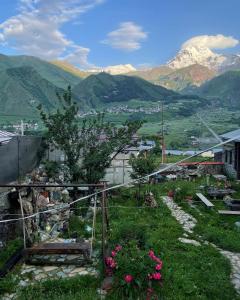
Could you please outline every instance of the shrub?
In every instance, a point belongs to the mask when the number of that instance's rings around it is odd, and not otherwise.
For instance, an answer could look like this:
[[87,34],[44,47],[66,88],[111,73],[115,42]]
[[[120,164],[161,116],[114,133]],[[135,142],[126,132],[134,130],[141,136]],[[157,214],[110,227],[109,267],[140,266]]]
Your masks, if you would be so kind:
[[111,239],[114,243],[127,243],[133,240],[135,240],[138,246],[138,247],[142,248],[146,245],[147,235],[145,229],[146,231],[146,226],[132,222],[127,222],[119,225],[115,230]]
[[161,276],[162,263],[161,259],[156,256],[152,250],[148,251],[139,249],[136,243],[133,241],[123,248],[118,244],[112,252],[110,256],[106,258],[106,271],[107,275],[113,276],[113,288],[112,293],[119,296],[119,299],[138,299],[138,297],[143,297],[150,300],[155,294],[160,292],[162,284],[162,274]]

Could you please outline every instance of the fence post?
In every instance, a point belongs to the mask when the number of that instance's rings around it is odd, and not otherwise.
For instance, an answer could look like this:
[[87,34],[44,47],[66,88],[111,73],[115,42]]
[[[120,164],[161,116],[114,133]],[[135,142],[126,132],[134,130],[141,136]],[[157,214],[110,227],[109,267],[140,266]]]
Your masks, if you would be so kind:
[[26,249],[26,232],[25,227],[24,212],[23,207],[22,200],[20,192],[20,190],[18,190],[19,199],[21,211],[22,219],[23,234],[24,244],[24,249]]

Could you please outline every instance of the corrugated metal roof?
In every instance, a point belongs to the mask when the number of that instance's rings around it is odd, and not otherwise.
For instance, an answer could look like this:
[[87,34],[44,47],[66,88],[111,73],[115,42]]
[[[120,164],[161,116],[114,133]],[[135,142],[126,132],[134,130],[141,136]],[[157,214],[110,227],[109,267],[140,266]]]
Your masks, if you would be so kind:
[[9,142],[12,138],[13,136],[14,138],[15,134],[5,131],[1,131],[0,129],[0,144],[5,144]]
[[222,138],[227,140],[230,139],[234,139],[236,137],[235,141],[240,142],[240,129],[235,130],[230,132],[224,133],[226,134],[221,135]]

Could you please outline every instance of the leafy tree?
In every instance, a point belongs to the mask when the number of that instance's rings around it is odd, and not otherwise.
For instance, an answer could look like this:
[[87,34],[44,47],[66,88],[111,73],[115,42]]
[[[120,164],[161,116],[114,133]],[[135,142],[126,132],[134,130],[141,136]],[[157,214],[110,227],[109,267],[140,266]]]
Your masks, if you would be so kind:
[[131,176],[133,179],[137,179],[149,174],[150,174],[156,170],[157,166],[156,156],[151,151],[147,152],[142,152],[137,156],[132,155],[129,162],[132,167],[133,171],[131,175]]
[[99,114],[93,118],[83,119],[82,125],[80,125],[78,114],[78,107],[76,103],[72,101],[71,87],[69,87],[62,96],[58,94],[58,98],[61,105],[59,109],[55,112],[45,113],[41,106],[38,107],[42,119],[48,131],[47,136],[48,140],[57,148],[63,151],[66,157],[66,163],[69,173],[69,180],[76,182],[80,180],[89,183],[96,183],[105,176],[105,170],[110,164],[113,157],[113,153],[120,153],[126,146],[130,144],[132,136],[141,126],[141,122],[126,122],[122,127],[118,128],[109,123],[105,122],[104,114]]

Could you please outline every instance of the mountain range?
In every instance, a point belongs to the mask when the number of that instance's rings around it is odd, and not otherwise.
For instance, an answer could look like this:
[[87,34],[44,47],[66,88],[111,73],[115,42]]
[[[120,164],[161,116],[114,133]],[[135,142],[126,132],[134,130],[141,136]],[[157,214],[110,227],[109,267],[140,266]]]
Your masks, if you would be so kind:
[[[0,109],[3,114],[24,114],[29,115],[35,113],[37,104],[42,104],[46,110],[57,109],[58,103],[56,92],[61,93],[68,85],[72,86],[74,100],[79,103],[80,108],[86,111],[92,108],[96,109],[119,103],[127,103],[132,100],[145,101],[163,101],[170,103],[193,100],[195,107],[200,105],[203,98],[218,105],[222,105],[235,108],[239,107],[240,95],[238,87],[240,86],[240,55],[224,55],[216,53],[207,48],[199,47],[188,47],[183,49],[171,60],[166,65],[142,70],[137,70],[129,64],[112,66],[100,69],[82,70],[64,61],[58,61],[48,62],[32,56],[12,56],[0,55]],[[208,102],[202,102],[203,106]]]

